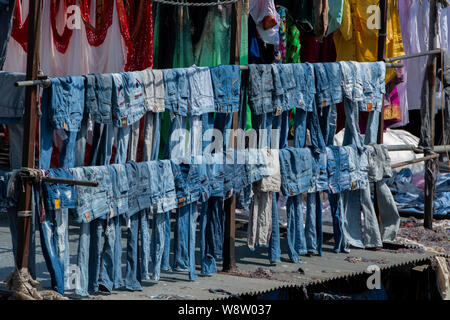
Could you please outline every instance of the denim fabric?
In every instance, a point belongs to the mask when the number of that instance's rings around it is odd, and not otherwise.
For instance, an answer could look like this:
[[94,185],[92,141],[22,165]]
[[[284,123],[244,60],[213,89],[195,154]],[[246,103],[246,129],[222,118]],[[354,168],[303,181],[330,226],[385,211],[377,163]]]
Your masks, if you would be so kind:
[[386,70],[384,62],[375,62],[373,63],[360,63],[359,66],[361,68],[361,72],[363,76],[363,88],[364,96],[363,101],[359,103],[359,111],[381,111],[383,102],[383,96],[386,92],[385,78]]
[[301,195],[288,197],[286,206],[287,210],[286,212],[288,221],[287,226],[288,230],[287,235],[288,249],[288,253],[290,260],[294,263],[300,262],[299,256],[307,253],[305,234],[303,226],[303,217],[301,201]]
[[312,160],[310,152],[306,149],[299,149],[288,147],[279,151],[280,159],[281,185],[281,190],[284,196],[292,196],[301,194],[306,192],[312,188],[313,179],[312,168]]
[[[236,187],[236,191],[240,192],[241,189],[247,185],[253,184],[255,182],[260,181],[264,178],[269,176],[269,172],[267,166],[266,158],[263,153],[263,150],[257,149],[246,149],[245,152],[245,171],[246,175],[245,184],[241,187]],[[236,180],[240,176],[235,175]],[[239,152],[237,156],[239,159]]]
[[[42,249],[48,272],[50,273],[52,289],[64,295],[65,286],[64,281],[64,261],[58,256],[57,247],[54,236],[55,215],[55,211],[51,211],[45,214],[45,219],[43,216],[44,213],[40,210],[39,205],[35,205],[39,218],[43,222],[39,223],[40,239]],[[39,186],[35,183],[34,190],[35,204],[40,204]]]
[[368,172],[369,182],[377,182],[383,180],[384,178],[388,178],[392,177],[392,170],[390,165],[391,161],[386,145],[371,145],[367,146],[368,152],[368,160],[369,158],[368,168],[369,168]]
[[209,218],[208,213],[208,209],[210,205],[208,202],[213,198],[210,198],[207,203],[203,203],[202,205],[199,223],[200,246],[201,266],[201,274],[206,275],[213,274],[217,272],[217,268],[215,258],[209,253],[211,249],[208,246],[206,231],[207,225],[213,224],[212,223]]
[[163,75],[161,70],[152,70],[151,68],[141,71],[141,75],[145,91],[145,104],[148,112],[165,112],[165,103],[164,98],[165,92]]
[[91,74],[84,76],[85,82],[85,113],[87,113],[91,120],[97,118],[98,108],[97,96],[96,89],[96,79],[95,75]]
[[305,235],[306,245],[308,253],[316,253],[320,256],[322,256],[322,245],[323,241],[322,224],[322,204],[321,197],[319,191],[314,193],[307,193],[307,209],[305,221]]
[[272,263],[277,263],[281,261],[280,235],[279,222],[278,212],[277,199],[277,193],[272,193],[272,228],[271,235],[269,243],[268,254],[269,261]]
[[281,178],[279,156],[279,151],[276,149],[272,149],[266,148],[261,150],[264,158],[264,161],[267,165],[267,172],[269,175],[261,180],[260,188],[262,192],[281,192]]
[[15,5],[15,0],[2,0],[2,3],[0,3],[0,70],[2,70],[6,59],[6,55],[9,41],[12,28],[12,24]]
[[96,181],[100,184],[96,188],[81,186],[76,186],[77,200],[77,205],[74,211],[74,218],[77,223],[81,223],[82,222],[87,223],[98,218],[104,218],[111,214],[111,209],[110,204],[114,194],[113,191],[111,177],[107,168],[103,166],[104,167],[91,167],[75,168],[71,169],[73,175],[76,180],[92,181]]
[[209,184],[210,197],[224,197],[224,173],[225,175],[224,169],[223,160],[220,154],[206,154],[202,157],[206,163],[205,168],[206,166],[206,172]]
[[264,247],[268,247],[270,240],[272,229],[272,200],[273,202],[272,192],[261,192],[256,188],[252,203],[248,225],[247,232],[247,244],[251,251],[255,250],[255,246]]
[[164,78],[165,94],[165,102],[166,110],[170,111],[178,115],[187,116],[188,110],[189,84],[187,78],[186,70],[181,68],[177,68],[175,69],[168,69],[162,70]]
[[250,64],[249,67],[250,72],[249,87],[249,105],[254,115],[261,115],[265,113],[273,112],[274,108],[272,98],[274,87],[272,75],[271,65],[258,65]]
[[345,99],[344,104],[346,118],[345,123],[345,129],[344,134],[343,145],[348,145],[352,144],[356,146],[359,154],[365,151],[364,141],[361,135],[359,125],[359,111],[356,105],[350,99]]
[[138,121],[143,117],[147,110],[145,103],[145,94],[142,77],[140,72],[124,72],[117,74],[113,74],[113,89],[112,100],[113,124],[117,127],[127,127]]
[[185,205],[198,201],[200,196],[200,180],[199,169],[198,165],[194,164],[189,164],[189,160],[184,163],[177,164],[171,160],[172,171],[174,179],[178,205],[179,208]]
[[359,66],[359,63],[350,61],[344,61],[342,62],[338,62],[341,66],[342,73],[343,77],[343,93],[345,98],[351,101],[355,102],[362,101],[364,98],[363,88],[364,82],[363,75]]
[[[24,113],[25,91],[25,87],[15,87],[14,84],[17,81],[24,81],[26,78],[26,74],[20,73],[0,72],[0,95],[2,98],[0,101],[0,123],[12,123],[18,122],[22,118]],[[0,17],[2,14],[0,8]],[[0,64],[1,62],[1,53],[0,55]],[[1,20],[0,24],[4,22]],[[1,37],[1,31],[0,32],[0,39]],[[0,68],[1,71],[1,65]]]
[[160,139],[161,115],[157,113],[148,112],[145,117],[144,128],[144,140],[142,161],[158,160],[158,154],[160,145]]
[[126,267],[125,286],[128,290],[135,291],[142,291],[141,280],[141,262],[139,259],[139,227],[141,216],[141,214],[135,214],[130,217],[130,227],[128,231],[127,240],[127,256],[126,260],[127,262]]
[[287,96],[287,88],[284,88],[281,78],[283,73],[282,69],[281,64],[271,64],[272,73],[273,85],[272,100],[273,110],[278,116],[283,110],[283,108],[286,104]]
[[163,213],[168,212],[174,209],[178,206],[177,199],[177,193],[176,193],[174,176],[172,172],[172,164],[170,160],[163,160],[159,161],[153,161],[146,164],[149,165],[150,175],[151,204],[153,208],[153,212],[162,214]]
[[296,108],[299,109],[310,112],[313,111],[313,102],[315,98],[316,89],[315,80],[314,68],[312,64],[306,63],[300,64],[293,64],[294,77],[295,77],[297,85],[297,101]]
[[85,90],[83,77],[79,76],[69,76],[64,78],[52,78],[51,80],[52,84],[50,88],[44,90],[49,95],[47,100],[43,98],[46,104],[42,107],[48,109],[48,118],[51,124],[54,129],[63,129],[67,131],[71,131],[78,132],[80,128],[84,112],[85,100]]
[[[285,94],[282,111],[287,111],[293,109],[297,104],[297,85],[296,80],[294,74],[294,68],[292,64],[278,64],[278,68],[280,71],[281,79],[281,83],[285,91]],[[277,115],[281,114],[278,111]]]
[[93,136],[93,142],[91,150],[91,156],[89,160],[89,165],[93,166],[100,165],[108,165],[110,162],[112,154],[114,140],[115,136],[114,132],[114,128],[112,124],[103,124],[97,123],[94,125]]
[[215,112],[226,113],[231,113],[236,112],[239,110],[241,82],[240,68],[236,65],[222,65],[210,68],[211,78],[214,91]]
[[297,109],[295,114],[294,121],[294,147],[299,148],[304,148],[306,144],[307,130],[308,128],[310,132],[311,143],[313,148],[314,154],[319,154],[325,151],[325,143],[322,134],[320,130],[320,126],[318,118],[317,110],[315,106],[315,102],[313,99],[312,104],[312,111],[308,112],[301,109]]
[[185,134],[186,124],[186,117],[179,115],[174,115],[170,125],[169,132],[165,146],[164,153],[164,159],[178,159],[182,158],[186,156],[186,140],[187,138]]
[[[170,222],[168,225],[166,222],[166,213],[155,213],[153,216],[152,226],[151,245],[152,245],[151,254],[152,265],[153,271],[151,279],[158,281],[160,277],[160,269],[167,269],[169,268],[162,268],[162,261],[165,247],[169,247],[171,243],[166,243],[166,229],[167,225],[170,228]],[[170,236],[170,229],[169,231]]]
[[[44,193],[44,201],[46,210],[53,210],[71,208],[75,208],[77,204],[76,201],[75,187],[73,186],[62,184],[44,183],[42,188]],[[73,179],[73,176],[69,169],[48,169],[44,171],[45,176],[50,177],[69,179]]]
[[334,137],[336,132],[337,122],[337,110],[335,105],[330,106],[321,108],[321,115],[319,120],[320,126],[324,140],[325,144],[328,146],[333,145],[334,141]]
[[134,161],[129,161],[126,165],[127,176],[129,185],[128,198],[128,205],[129,209],[125,216],[129,218],[138,212],[139,212],[139,204],[138,200],[139,194],[138,195],[140,177],[139,176],[139,171],[137,165]]
[[92,109],[93,108],[97,107],[97,109],[93,109],[93,114],[91,114],[91,118],[97,123],[106,124],[112,124],[113,120],[112,96],[113,94],[113,74],[95,74],[95,83],[97,102],[97,106],[91,104]]
[[314,64],[313,63],[315,74],[317,81],[317,85],[316,102],[318,106],[324,107],[338,104],[343,101],[342,81],[343,83],[341,67],[339,63],[318,63]]
[[332,217],[333,225],[333,229],[334,247],[333,251],[336,253],[343,252],[349,252],[348,248],[348,244],[346,239],[344,235],[343,226],[343,200],[340,193],[329,193],[328,195],[329,199]]
[[121,164],[114,164],[108,167],[110,171],[113,192],[114,196],[113,195],[112,205],[115,211],[115,216],[119,216],[124,214],[128,212],[128,198],[129,184],[125,165]]
[[215,112],[213,86],[212,84],[210,70],[208,67],[201,67],[193,66],[186,69],[186,71],[189,87],[188,110],[189,115],[193,116],[197,115],[201,115],[205,113]]

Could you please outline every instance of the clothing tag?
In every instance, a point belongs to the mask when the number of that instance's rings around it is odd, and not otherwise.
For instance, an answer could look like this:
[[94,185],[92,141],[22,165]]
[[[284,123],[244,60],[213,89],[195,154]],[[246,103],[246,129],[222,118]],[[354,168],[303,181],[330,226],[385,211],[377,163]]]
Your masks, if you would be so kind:
[[367,105],[368,109],[368,111],[372,111],[373,107],[373,104],[372,103],[368,103]]
[[354,182],[352,182],[352,190],[356,190],[357,186],[357,184],[354,180]]
[[330,184],[329,187],[333,194],[335,193],[333,186]]
[[55,199],[54,203],[55,201],[55,209],[60,209],[60,199]]
[[114,216],[114,211],[112,207],[110,207],[110,216],[108,217],[113,218]]
[[84,214],[86,218],[86,219],[89,223],[91,219],[90,216],[89,212],[85,212]]
[[126,224],[127,228],[131,228],[131,222],[130,218],[127,218],[126,220]]
[[65,121],[63,121],[63,126],[64,130],[67,130],[67,123],[66,125]]
[[124,119],[123,117],[121,121],[122,127],[126,127],[127,125],[127,117],[124,117]]
[[322,102],[322,107],[325,107],[327,104],[325,100],[323,101]]

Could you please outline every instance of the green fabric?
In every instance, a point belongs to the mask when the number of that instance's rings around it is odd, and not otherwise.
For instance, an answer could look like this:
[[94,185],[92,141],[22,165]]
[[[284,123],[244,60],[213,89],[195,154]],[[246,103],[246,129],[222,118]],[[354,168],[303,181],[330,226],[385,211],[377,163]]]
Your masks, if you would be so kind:
[[291,17],[287,16],[287,44],[286,55],[284,63],[301,63],[300,54],[300,50],[301,46],[300,39],[300,32]]
[[[240,61],[241,65],[248,65],[248,53],[249,49],[248,40],[248,30],[249,2],[248,0],[244,0],[242,5],[241,22],[241,33],[240,56]],[[247,95],[246,110],[246,130],[252,129],[251,110],[248,104],[248,97]]]
[[[190,20],[188,7],[184,6],[177,7],[177,14],[176,18],[178,29],[182,32],[176,32],[176,37],[173,62],[173,68],[180,68],[189,67],[194,64],[194,55],[191,32],[190,29]],[[166,142],[168,137],[168,134],[171,122],[170,116],[170,112],[167,111],[161,115],[161,136],[159,158],[162,159]],[[182,15],[182,21],[179,20],[181,13]]]

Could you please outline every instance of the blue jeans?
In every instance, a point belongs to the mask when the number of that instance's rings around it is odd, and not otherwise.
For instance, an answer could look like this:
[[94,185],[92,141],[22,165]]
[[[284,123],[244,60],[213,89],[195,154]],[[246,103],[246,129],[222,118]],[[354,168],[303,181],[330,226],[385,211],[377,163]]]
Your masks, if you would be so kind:
[[297,263],[301,261],[299,255],[303,255],[307,253],[305,235],[303,227],[303,218],[301,200],[301,195],[295,195],[297,196],[288,197],[287,202],[287,232],[288,254],[290,259],[293,263]]
[[305,230],[306,244],[308,253],[313,253],[317,252],[319,256],[322,256],[322,246],[323,242],[322,225],[322,204],[320,195],[320,191],[315,193],[307,193],[307,212],[305,220]]
[[130,227],[128,231],[127,240],[127,261],[125,282],[125,286],[128,290],[137,291],[142,291],[141,280],[141,264],[139,260],[139,230],[140,220],[142,217],[140,213],[138,213],[129,217],[130,221]]
[[[152,265],[153,269],[152,280],[158,281],[160,278],[160,271],[162,268],[163,255],[166,247],[169,247],[166,241],[166,230],[167,225],[166,221],[166,217],[168,213],[155,213],[153,216],[152,226],[151,245],[152,245],[151,252]],[[169,242],[170,240],[170,229],[169,231]],[[167,266],[165,270],[168,270],[168,266]],[[169,226],[170,228],[170,221]]]
[[208,213],[208,203],[204,203],[202,206],[199,224],[200,240],[201,267],[201,274],[206,275],[213,274],[217,272],[217,268],[216,263],[214,256],[209,253],[209,245],[208,247],[206,232],[208,222],[209,224]]
[[[51,285],[53,289],[62,294],[64,294],[64,267],[63,260],[58,255],[56,249],[57,245],[54,237],[55,211],[50,211],[46,213],[45,218],[39,225],[40,231],[40,240],[42,249],[48,272],[50,273],[51,279]],[[39,186],[35,183],[34,190],[34,194],[36,203],[36,207],[38,212],[38,216],[41,217],[42,213],[39,209],[40,198],[39,191]]]

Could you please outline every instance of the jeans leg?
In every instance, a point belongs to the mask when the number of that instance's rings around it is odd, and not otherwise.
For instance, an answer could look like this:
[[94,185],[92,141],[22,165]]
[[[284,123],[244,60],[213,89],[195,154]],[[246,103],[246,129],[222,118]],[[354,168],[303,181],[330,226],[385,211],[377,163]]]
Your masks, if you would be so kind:
[[138,146],[140,131],[140,121],[138,121],[131,125],[129,136],[128,156],[128,160],[138,161],[137,160]]
[[317,252],[319,256],[322,256],[323,237],[322,226],[322,202],[320,192],[316,192],[316,227],[317,247]]
[[24,126],[22,122],[17,124],[8,124],[8,129],[10,137],[10,146],[9,150],[10,166],[10,170],[19,169],[22,167],[22,148],[23,144]]
[[296,249],[296,236],[298,233],[298,219],[297,221],[298,216],[295,211],[297,210],[295,203],[296,199],[295,195],[294,197],[288,197],[287,202],[287,212],[286,210],[287,218],[287,237],[288,253],[290,260],[294,263],[300,262],[300,258]]
[[90,165],[94,166],[109,165],[111,159],[114,140],[114,129],[113,125],[99,124],[95,124],[94,129],[94,136],[90,162]]
[[369,117],[367,122],[367,126],[364,139],[364,143],[368,145],[369,144],[376,144],[377,142],[378,133],[379,129],[379,125],[380,111],[373,111],[369,113]]
[[89,295],[88,292],[89,270],[89,259],[90,247],[89,249],[90,241],[90,223],[82,223],[80,227],[79,242],[78,246],[77,263],[80,273],[80,287],[75,289],[76,294],[84,297]]
[[400,223],[400,217],[398,213],[398,210],[393,197],[391,191],[387,185],[385,180],[376,183],[375,187],[377,194],[377,200],[380,214],[381,222],[381,229],[382,237],[383,241],[392,241],[396,238]]
[[206,275],[213,274],[217,272],[217,268],[215,259],[213,255],[209,254],[207,247],[208,247],[208,243],[206,239],[207,236],[206,231],[208,220],[207,212],[208,208],[208,203],[203,203],[202,206],[199,224],[200,240],[201,264],[201,274]]
[[170,218],[171,214],[170,212],[166,212],[165,214],[164,212],[164,240],[163,253],[161,265],[161,270],[165,271],[169,271],[170,269],[170,265],[169,261],[170,255],[170,249],[171,227],[171,220]]
[[375,211],[371,196],[370,188],[360,189],[361,193],[361,208],[363,215],[362,230],[363,228],[363,242],[366,247],[381,247],[382,245],[381,237],[378,222]]
[[177,215],[174,233],[174,242],[173,249],[174,259],[172,269],[175,271],[183,271],[188,270],[189,262],[188,244],[189,222],[189,206],[185,206],[177,209]]
[[101,258],[101,244],[103,229],[104,220],[99,219],[89,222],[90,230],[90,234],[89,257],[89,271],[88,292],[97,292],[99,287],[100,266]]
[[147,212],[146,210],[140,212],[140,220],[141,242],[141,247],[140,245],[141,253],[141,263],[142,279],[146,280],[150,279],[149,275],[149,271],[148,267],[150,259],[150,239],[148,219]]
[[198,277],[196,272],[195,253],[196,228],[198,214],[197,203],[195,202],[187,206],[189,211],[188,241],[189,259],[189,276],[190,280],[196,280]]
[[143,161],[148,161],[152,160],[153,149],[153,145],[154,139],[153,140],[154,132],[154,122],[155,116],[156,114],[152,112],[148,112],[145,116],[144,133],[143,155]]
[[343,144],[341,145],[347,145],[354,144],[358,149],[360,153],[364,150],[364,142],[360,132],[359,123],[359,111],[357,106],[353,103],[347,99],[345,99],[344,103],[346,119],[344,135]]
[[55,218],[55,227],[56,229],[54,235],[56,246],[56,250],[58,257],[63,265],[64,275],[64,284],[67,284],[69,274],[70,256],[69,246],[68,223],[68,209],[59,209],[54,212]]
[[152,156],[151,160],[158,160],[160,148],[160,143],[161,131],[160,133],[161,127],[161,113],[156,113],[154,117],[154,130],[153,139]]
[[77,135],[76,139],[75,154],[74,167],[79,167],[84,166],[85,160],[86,144],[88,129],[89,121],[86,117],[82,121],[80,130]]
[[127,157],[127,153],[130,135],[130,126],[125,127],[119,128],[117,135],[117,151],[116,153],[114,162],[118,164],[121,164],[126,163]]
[[223,197],[211,197],[208,201],[207,217],[206,234],[207,247],[208,253],[216,259],[222,259],[224,238],[225,221],[224,202]]
[[113,281],[115,276],[115,267],[114,269],[116,263],[115,258],[115,252],[114,252],[116,240],[116,219],[109,219],[106,226],[105,231],[105,239],[103,255],[103,263],[101,267],[101,273],[100,280],[102,285],[110,292],[112,291],[114,285]]
[[270,239],[269,244],[268,253],[269,261],[272,263],[277,263],[281,262],[280,258],[281,256],[280,237],[279,226],[278,209],[277,200],[277,196],[274,191],[272,194],[273,199],[272,200],[272,230]]
[[348,252],[347,245],[344,237],[343,228],[343,222],[342,218],[343,212],[343,202],[340,192],[335,194],[329,194],[329,200],[332,214],[333,224],[333,229],[335,245],[333,250],[335,253],[344,252]]
[[349,244],[355,247],[360,248],[364,248],[362,237],[361,212],[361,190],[348,190],[342,192],[341,195],[343,198],[343,210],[345,213],[343,216],[343,232],[345,233],[345,237]]
[[127,260],[126,271],[125,286],[128,290],[135,291],[141,291],[142,289],[140,282],[141,282],[140,266],[139,259],[139,243],[138,239],[139,231],[139,213],[138,213],[130,217],[130,227],[128,231],[127,246]]
[[316,216],[317,211],[316,208],[317,200],[316,202],[316,197],[319,196],[318,193],[307,193],[307,207],[305,223],[305,234],[307,249],[308,253],[315,253],[317,249]]
[[122,225],[121,216],[116,217],[112,218],[115,222],[115,226],[116,228],[115,232],[114,255],[114,276],[113,280],[115,289],[121,288],[123,286],[122,269],[122,263],[121,265],[122,257]]
[[161,263],[162,261],[164,251],[164,247],[168,245],[165,241],[165,234],[166,220],[165,222],[166,213],[157,213],[153,215],[152,227],[151,244],[151,255],[153,272],[152,275],[152,280],[158,281],[160,278]]

